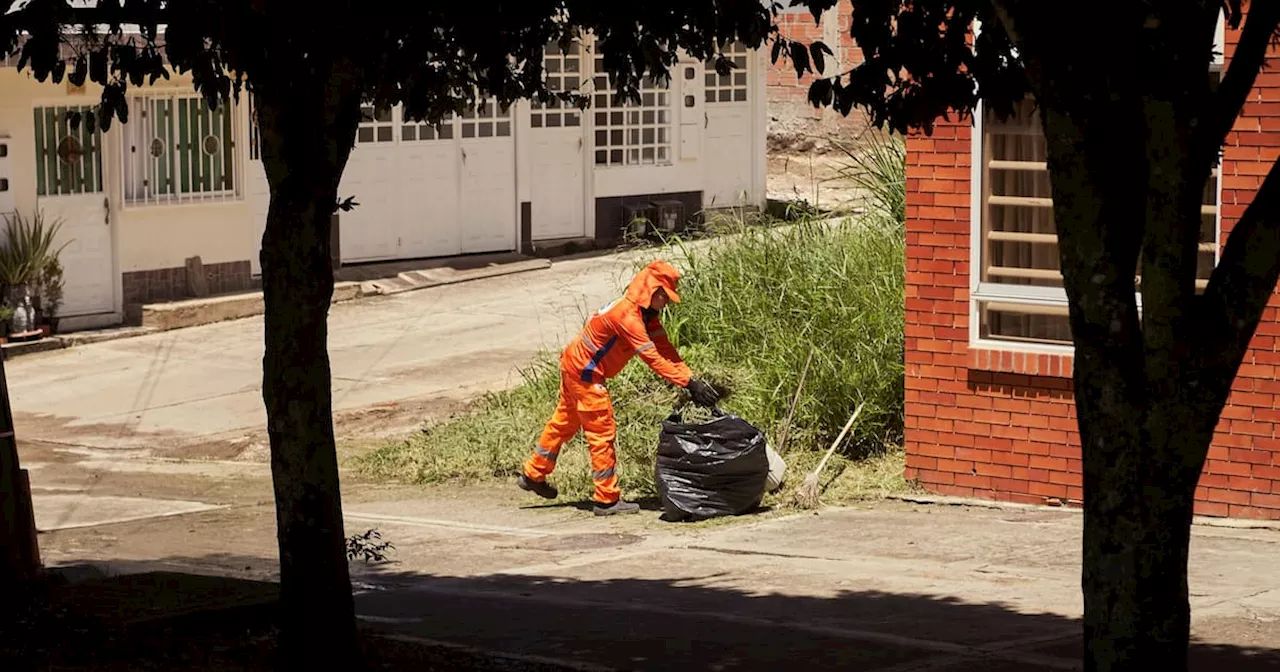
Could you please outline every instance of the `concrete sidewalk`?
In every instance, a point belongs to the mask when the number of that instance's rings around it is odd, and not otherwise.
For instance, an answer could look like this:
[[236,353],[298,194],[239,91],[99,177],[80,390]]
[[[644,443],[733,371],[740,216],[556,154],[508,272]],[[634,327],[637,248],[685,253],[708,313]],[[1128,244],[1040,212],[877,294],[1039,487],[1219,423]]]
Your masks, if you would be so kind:
[[[358,597],[358,611],[368,619],[401,633],[486,648],[635,670],[783,670],[801,663],[805,670],[1080,670],[1079,514],[1060,510],[1006,510],[885,503],[873,506],[778,516],[748,525],[683,528],[645,520],[602,523],[564,512],[544,515],[536,524],[523,513],[509,517],[507,527],[441,530],[432,542],[422,537],[436,515],[448,515],[440,505],[402,503],[398,518],[354,506],[352,528],[376,526],[399,546],[401,564],[361,578],[368,587]],[[1191,575],[1196,635],[1194,670],[1280,669],[1280,651],[1258,651],[1280,647],[1280,576],[1271,570],[1280,532],[1196,528]]]
[[[697,525],[663,524],[654,511],[617,519],[598,519],[572,502],[544,504],[511,492],[514,488],[448,488],[382,492],[349,483],[345,507],[348,535],[375,528],[396,547],[387,564],[352,563],[358,615],[365,623],[406,637],[594,669],[674,671],[865,670],[884,672],[1045,671],[1080,669],[1079,513],[1058,509],[1000,509],[884,502],[810,513],[783,511]],[[1196,526],[1190,571],[1195,641],[1192,670],[1280,670],[1280,576],[1272,570],[1280,532]],[[277,578],[271,507],[268,500],[259,505],[50,533],[41,537],[49,559],[98,562],[113,572],[176,570],[270,580]]]

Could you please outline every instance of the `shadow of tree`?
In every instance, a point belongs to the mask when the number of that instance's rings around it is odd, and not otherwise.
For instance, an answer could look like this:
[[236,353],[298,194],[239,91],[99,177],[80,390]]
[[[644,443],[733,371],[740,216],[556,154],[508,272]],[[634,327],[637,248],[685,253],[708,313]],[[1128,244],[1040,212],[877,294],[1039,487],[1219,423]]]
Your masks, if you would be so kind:
[[[649,670],[881,670],[886,672],[983,670],[1001,672],[1081,669],[1080,621],[1055,614],[1021,612],[1005,604],[967,602],[945,597],[865,591],[832,591],[830,586],[809,586],[811,595],[781,594],[764,588],[753,593],[723,586],[729,572],[707,575],[705,567],[690,567],[686,578],[576,579],[521,575],[446,577],[398,571],[395,561],[378,565],[352,564],[357,610],[366,625],[389,633],[467,645],[483,650],[590,663],[616,669]],[[198,601],[200,594],[232,602],[238,592],[260,602],[275,598],[275,584],[252,581],[218,580],[199,590],[183,587],[183,581],[201,583],[200,575],[273,575],[273,560],[221,554],[201,557],[171,557],[148,562],[119,561],[100,565],[112,576],[155,571],[174,572],[145,589],[119,591],[119,599],[135,603],[134,610]],[[1214,622],[1191,647],[1191,670],[1246,672],[1280,669],[1280,650],[1239,644],[1246,640],[1280,643],[1280,623]],[[107,603],[98,609],[124,619],[131,608]]]

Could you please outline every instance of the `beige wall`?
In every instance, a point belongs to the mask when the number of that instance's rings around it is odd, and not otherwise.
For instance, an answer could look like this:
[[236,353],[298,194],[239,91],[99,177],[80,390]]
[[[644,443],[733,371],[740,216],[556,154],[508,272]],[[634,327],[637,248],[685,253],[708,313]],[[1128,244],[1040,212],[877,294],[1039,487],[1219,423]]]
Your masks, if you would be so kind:
[[[183,266],[186,258],[199,255],[206,264],[246,260],[257,257],[250,211],[243,199],[227,203],[124,207],[121,198],[121,168],[122,146],[120,127],[118,123],[105,135],[104,172],[115,232],[115,244],[118,273]],[[35,145],[32,110],[35,105],[53,103],[98,102],[99,87],[87,86],[83,95],[68,96],[66,85],[36,82],[28,73],[0,68],[0,135],[10,135],[13,166],[11,185],[19,212],[30,213],[36,208]],[[248,125],[247,114],[242,105],[237,115],[237,148],[246,147]],[[170,82],[157,84],[157,89],[190,91],[190,79],[175,74]],[[241,196],[244,192],[244,152],[237,151],[237,169],[241,177]]]

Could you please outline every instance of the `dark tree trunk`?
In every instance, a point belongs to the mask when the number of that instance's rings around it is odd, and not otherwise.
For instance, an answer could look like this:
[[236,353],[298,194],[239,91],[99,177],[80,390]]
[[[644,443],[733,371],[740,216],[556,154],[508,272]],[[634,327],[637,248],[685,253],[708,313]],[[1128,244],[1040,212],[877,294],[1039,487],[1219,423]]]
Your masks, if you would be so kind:
[[[1190,628],[1187,564],[1196,485],[1235,371],[1207,371],[1194,348],[1200,334],[1195,321],[1195,253],[1200,220],[1200,197],[1211,166],[1195,166],[1188,125],[1175,104],[1136,95],[1110,100],[1073,118],[1059,110],[1044,110],[1065,285],[1072,305],[1071,320],[1076,349],[1074,378],[1084,469],[1083,591],[1085,603],[1085,657],[1087,670],[1186,670]],[[1133,277],[1141,254],[1141,318]]]
[[334,283],[330,258],[330,230],[340,178],[356,136],[360,100],[355,71],[339,62],[318,73],[294,72],[288,86],[261,87],[256,99],[262,140],[262,154],[271,196],[261,256],[265,310],[265,348],[262,389],[268,419],[280,559],[283,619],[280,647],[283,661],[289,669],[341,669],[354,662],[355,630],[352,595],[345,551],[339,478],[332,419],[331,371],[327,351],[327,317]]

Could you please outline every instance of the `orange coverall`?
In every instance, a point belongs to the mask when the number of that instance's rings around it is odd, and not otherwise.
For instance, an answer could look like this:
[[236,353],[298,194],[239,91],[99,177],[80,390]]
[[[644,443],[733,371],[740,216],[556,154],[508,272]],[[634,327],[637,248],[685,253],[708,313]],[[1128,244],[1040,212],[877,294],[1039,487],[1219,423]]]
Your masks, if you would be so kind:
[[692,373],[667,338],[656,313],[646,320],[643,311],[649,309],[652,296],[657,289],[662,288],[673,303],[680,300],[675,290],[681,273],[665,261],[658,260],[651,263],[634,277],[623,296],[602,308],[588,320],[583,330],[565,349],[561,358],[561,387],[557,409],[544,428],[539,441],[523,468],[526,478],[542,483],[554,469],[561,448],[582,428],[589,446],[595,501],[608,505],[620,499],[615,452],[616,425],[611,400],[604,382],[620,373],[633,356],[637,355],[661,377],[680,387],[687,387]]

